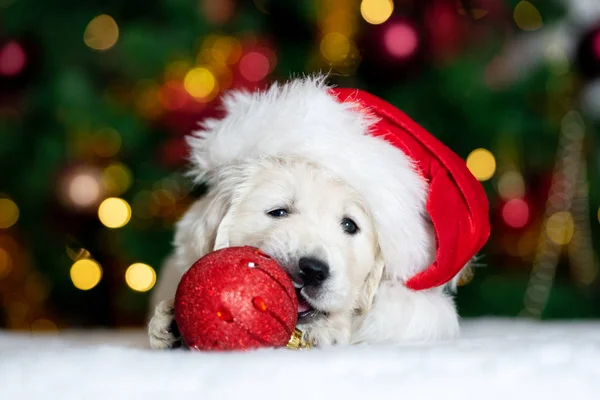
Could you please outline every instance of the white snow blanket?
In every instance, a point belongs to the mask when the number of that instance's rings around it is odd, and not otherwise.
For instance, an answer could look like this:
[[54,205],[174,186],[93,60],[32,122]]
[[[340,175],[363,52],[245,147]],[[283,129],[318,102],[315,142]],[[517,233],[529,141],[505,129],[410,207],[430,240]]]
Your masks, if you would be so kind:
[[179,350],[160,352],[148,350],[143,332],[68,332],[53,336],[33,336],[0,332],[0,399],[201,399],[280,400],[307,399],[374,399],[462,399],[566,399],[571,400],[600,399],[600,322],[544,323],[513,320],[471,320],[464,323],[462,338],[451,342],[389,346],[350,347],[303,351],[269,349],[240,353],[204,353]]

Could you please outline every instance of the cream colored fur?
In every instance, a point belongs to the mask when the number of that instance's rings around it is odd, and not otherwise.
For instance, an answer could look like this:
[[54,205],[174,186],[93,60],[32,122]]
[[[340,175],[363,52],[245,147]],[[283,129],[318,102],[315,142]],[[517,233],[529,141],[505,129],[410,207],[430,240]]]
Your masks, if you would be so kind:
[[[393,342],[445,339],[458,335],[458,317],[452,300],[443,287],[417,292],[409,290],[403,283],[407,278],[429,266],[435,255],[434,238],[424,210],[427,187],[407,156],[382,140],[367,135],[371,120],[351,106],[339,104],[328,95],[321,79],[303,79],[259,93],[233,93],[225,101],[226,116],[221,120],[210,120],[190,140],[192,151],[192,176],[199,181],[207,180],[211,187],[207,196],[195,203],[177,225],[173,251],[163,271],[153,297],[153,306],[159,305],[150,325],[151,345],[156,348],[170,347],[174,339],[167,330],[172,320],[172,307],[160,301],[172,301],[180,277],[197,259],[210,251],[229,246],[254,245],[274,256],[294,280],[298,278],[298,261],[299,257],[316,255],[327,260],[331,269],[331,276],[319,292],[309,293],[308,302],[328,315],[301,327],[312,341],[318,345]],[[357,235],[349,236],[340,229],[340,220],[350,214],[361,229]],[[265,214],[271,209],[284,206],[294,211],[289,218],[275,220]]]

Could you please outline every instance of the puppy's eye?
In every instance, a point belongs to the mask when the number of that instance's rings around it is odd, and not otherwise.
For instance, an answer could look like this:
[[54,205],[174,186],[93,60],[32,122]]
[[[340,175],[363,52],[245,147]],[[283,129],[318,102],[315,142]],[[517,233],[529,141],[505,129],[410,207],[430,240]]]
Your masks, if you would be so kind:
[[274,218],[281,218],[286,217],[289,215],[289,211],[286,209],[280,208],[282,209],[277,209],[267,212],[268,215]]
[[357,233],[359,229],[357,225],[352,219],[348,218],[343,218],[343,219],[341,223],[344,232],[350,235],[353,235]]

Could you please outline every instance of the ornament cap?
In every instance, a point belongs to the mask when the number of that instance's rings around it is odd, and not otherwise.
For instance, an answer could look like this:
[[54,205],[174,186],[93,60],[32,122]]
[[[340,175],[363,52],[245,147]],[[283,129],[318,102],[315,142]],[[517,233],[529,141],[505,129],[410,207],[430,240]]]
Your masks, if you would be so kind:
[[286,346],[289,349],[298,350],[302,350],[307,349],[311,347],[310,343],[303,340],[303,332],[297,328],[295,328],[293,333],[289,341]]

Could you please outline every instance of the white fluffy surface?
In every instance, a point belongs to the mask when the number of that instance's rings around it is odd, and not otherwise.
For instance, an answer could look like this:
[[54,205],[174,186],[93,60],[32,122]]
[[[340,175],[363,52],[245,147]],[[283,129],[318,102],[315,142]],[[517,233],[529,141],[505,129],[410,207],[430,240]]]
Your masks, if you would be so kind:
[[242,399],[345,399],[522,399],[598,399],[600,391],[600,322],[545,323],[505,320],[473,320],[465,323],[461,339],[451,342],[384,347],[353,347],[297,352],[284,349],[225,354],[196,353],[183,351],[155,352],[146,348],[144,332],[124,332],[64,333],[57,337],[0,333],[0,399]]

